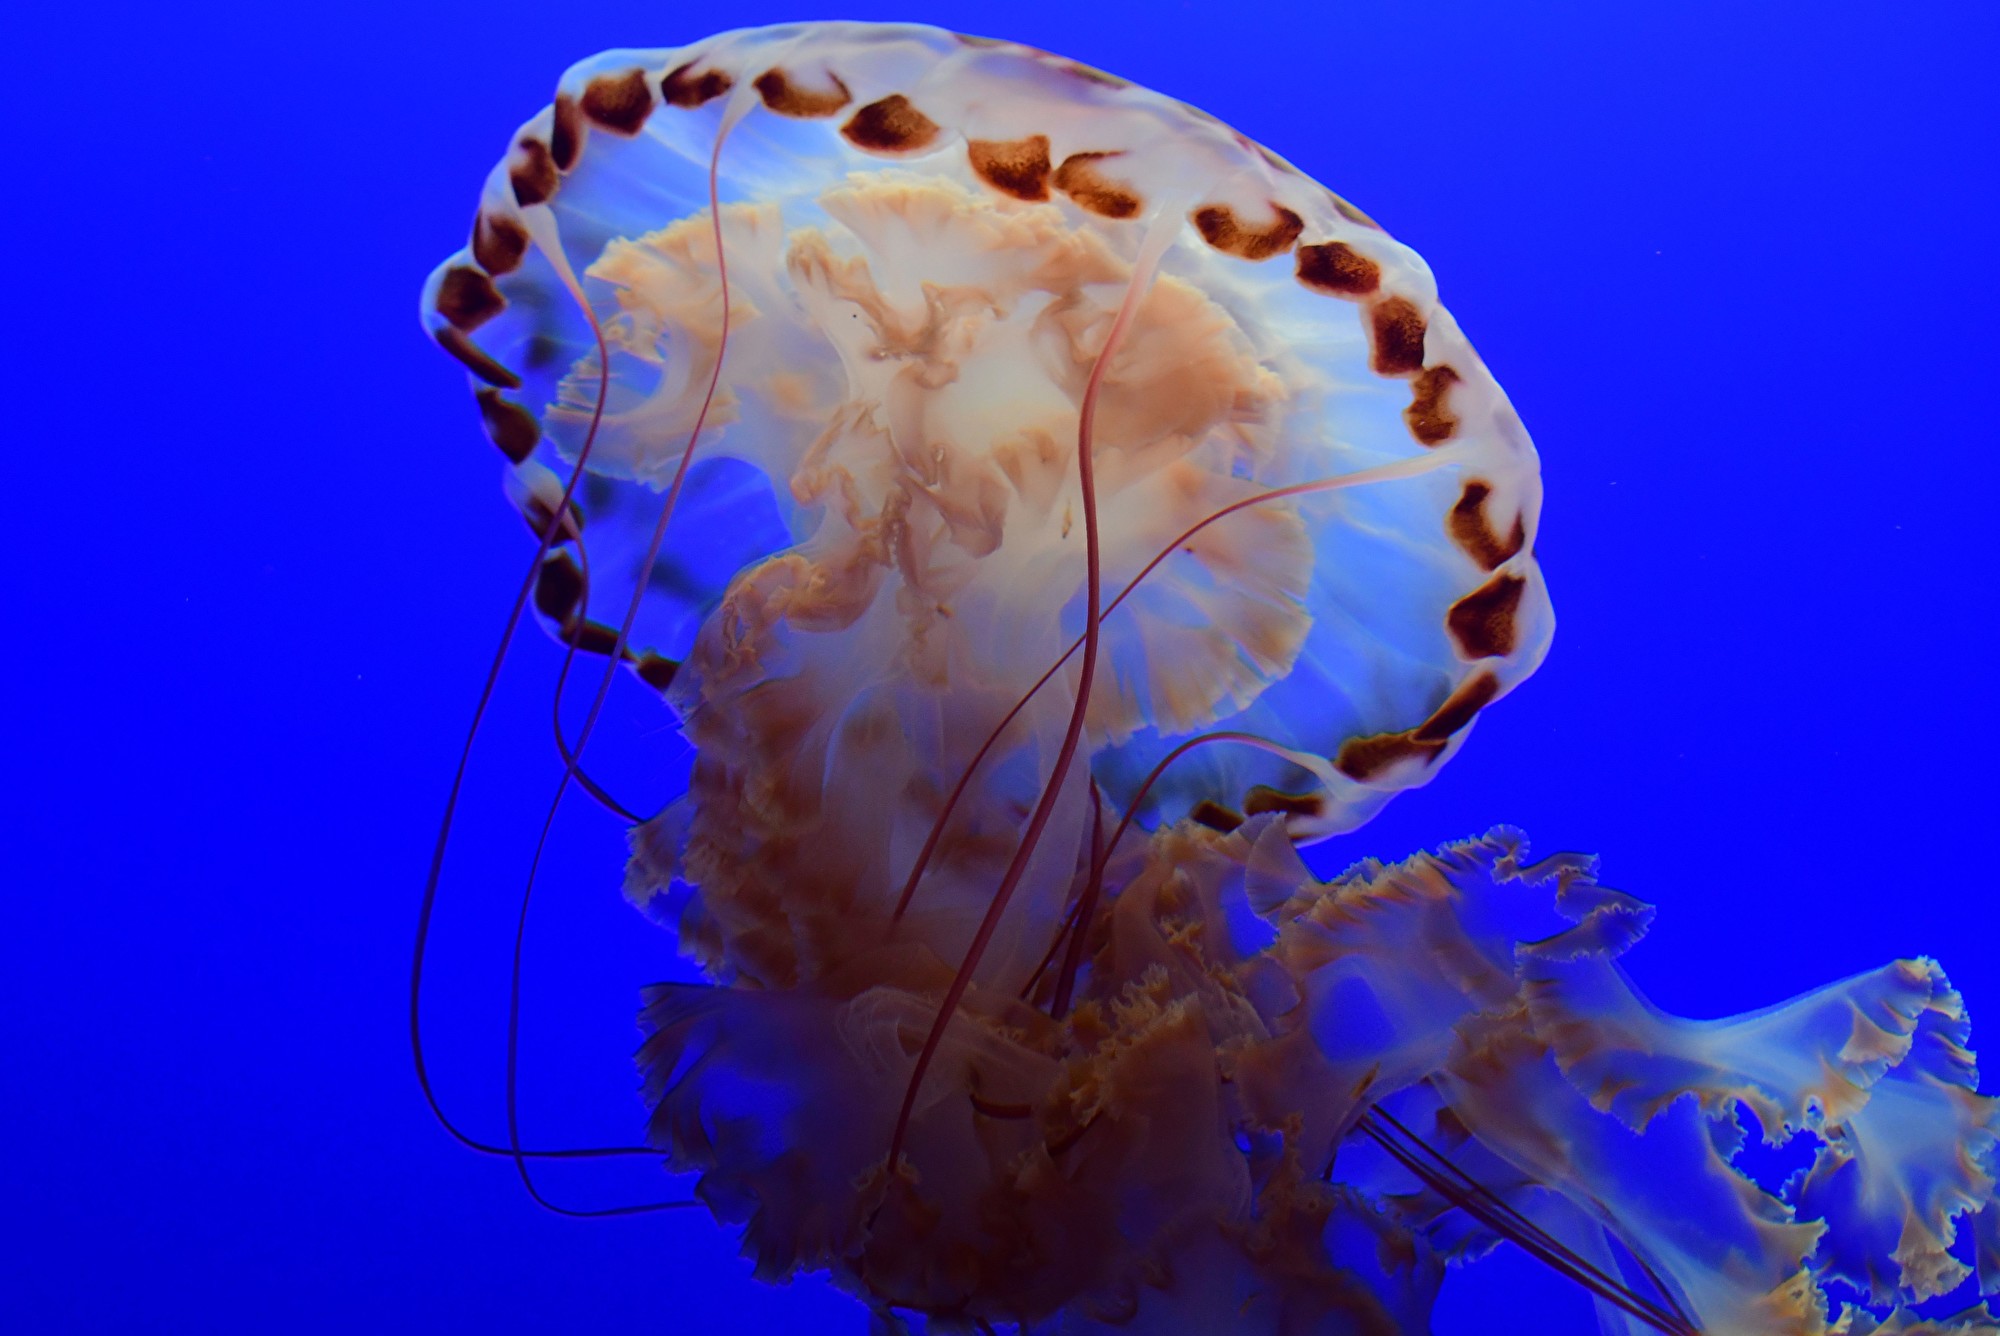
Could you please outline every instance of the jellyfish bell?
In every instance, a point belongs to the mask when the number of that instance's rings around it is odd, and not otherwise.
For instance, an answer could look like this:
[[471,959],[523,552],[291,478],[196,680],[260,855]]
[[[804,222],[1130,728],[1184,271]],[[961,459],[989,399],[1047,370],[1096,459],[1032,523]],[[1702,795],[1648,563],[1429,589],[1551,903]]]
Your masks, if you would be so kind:
[[[911,26],[817,24],[735,32],[673,52],[613,51],[573,67],[488,178],[467,246],[437,269],[425,293],[427,325],[471,370],[485,421],[530,504],[548,507],[589,443],[576,498],[593,575],[585,591],[562,550],[546,567],[540,609],[549,624],[615,627],[643,582],[629,645],[661,679],[700,760],[684,807],[639,835],[631,887],[646,900],[685,874],[684,939],[726,976],[787,985],[877,943],[943,805],[1000,720],[1086,629],[1086,518],[1098,529],[1103,604],[1082,749],[1014,905],[982,958],[980,982],[1017,989],[1046,946],[1091,829],[1091,784],[1116,814],[1175,746],[1210,729],[1250,733],[1275,745],[1202,747],[1161,774],[1145,796],[1144,823],[1283,809],[1300,839],[1349,829],[1439,769],[1486,706],[1537,666],[1553,626],[1532,546],[1539,506],[1536,453],[1505,397],[1443,307],[1421,258],[1271,152],[1188,106],[1043,52]],[[936,841],[899,931],[962,957],[1061,742],[1081,669],[1074,654],[992,742]],[[641,570],[660,502],[692,452],[671,530],[685,545]],[[1088,518],[1077,466],[1080,406],[1102,360],[1090,429],[1094,493]]]
[[[1534,446],[1412,251],[1281,159],[1193,108],[1044,52],[917,27],[822,23],[733,32],[674,51],[613,51],[572,68],[487,178],[467,244],[430,277],[424,323],[463,366],[537,550],[522,600],[571,654],[605,661],[590,715],[563,748],[563,785],[575,780],[610,676],[622,663],[669,706],[696,757],[685,797],[633,825],[625,891],[706,968],[710,982],[645,990],[640,1057],[649,1144],[743,1240],[763,1279],[822,1269],[896,1330],[1422,1331],[1447,1266],[1511,1240],[1596,1294],[1607,1332],[1862,1332],[1873,1316],[1825,1318],[1822,1282],[1859,1284],[1887,1306],[1937,1293],[1962,1273],[1951,1239],[1970,1216],[1982,1290],[2000,1287],[1993,1102],[1975,1093],[1962,1008],[1934,963],[1910,960],[1734,1022],[1685,1023],[1647,1003],[1621,965],[1653,913],[1570,856],[1532,863],[1511,831],[1319,881],[1296,846],[1352,829],[1441,768],[1487,708],[1539,665],[1554,626],[1533,551],[1541,501]],[[1768,1191],[1733,1166],[1743,1106],[1772,1140],[1807,1131],[1825,1143],[1811,1173]]]

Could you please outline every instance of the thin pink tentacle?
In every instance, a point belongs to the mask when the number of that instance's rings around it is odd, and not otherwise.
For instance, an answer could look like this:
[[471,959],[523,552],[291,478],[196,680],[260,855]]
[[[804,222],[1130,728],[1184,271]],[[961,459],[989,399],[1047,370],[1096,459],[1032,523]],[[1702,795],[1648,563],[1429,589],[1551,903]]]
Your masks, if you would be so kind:
[[1078,905],[1076,929],[1070,937],[1063,967],[1051,1005],[1051,1015],[1059,1017],[1067,1013],[1075,977],[1080,966],[1082,946],[1088,934],[1108,861],[1123,839],[1138,809],[1153,785],[1173,761],[1198,746],[1217,741],[1232,741],[1284,754],[1284,749],[1257,735],[1237,731],[1222,730],[1199,735],[1180,744],[1157,763],[1129,802],[1110,840],[1098,854]]
[[[487,1144],[462,1131],[444,1112],[430,1079],[421,1034],[421,993],[428,941],[452,827],[476,738],[495,691],[504,660],[538,578],[542,563],[558,532],[570,521],[570,500],[585,471],[605,407],[609,386],[601,379],[589,427],[575,465],[556,504],[542,528],[528,571],[512,604],[475,707],[451,783],[420,902],[419,918],[412,955],[409,1015],[409,1039],[414,1069],[424,1098],[436,1121],[462,1146],[483,1154],[533,1155],[538,1158],[586,1157],[638,1153],[638,1148],[593,1148],[570,1151],[526,1151]],[[605,345],[593,315],[591,318],[602,361]]]
[[[1610,1276],[1532,1223],[1428,1145],[1377,1105],[1360,1118],[1356,1128],[1433,1191],[1552,1269],[1667,1336],[1702,1336],[1674,1297],[1642,1259],[1637,1259],[1666,1301],[1666,1308],[1639,1294],[1621,1280]],[[1384,1119],[1409,1141],[1404,1145],[1380,1122]]]
[[[1227,505],[1195,523],[1155,554],[1103,610],[1106,618],[1169,556],[1209,525],[1236,513],[1276,500],[1419,475],[1441,466],[1448,458],[1439,452],[1390,465],[1277,488]],[[899,921],[909,905],[940,840],[945,827],[975,772],[1001,736],[1038,692],[1082,646],[1084,638],[1080,635],[1021,697],[988,736],[965,767],[939,812],[904,884],[890,920]]]
[[[683,1206],[688,1203],[648,1203],[581,1213],[549,1202],[535,1186],[526,1158],[519,1153],[518,1088],[520,985],[527,922],[537,873],[553,824],[614,679],[646,588],[644,579],[639,580],[617,635],[607,670],[598,687],[543,822],[519,907],[513,950],[507,1035],[506,1076],[506,1107],[510,1146],[523,1187],[538,1205],[559,1215],[592,1216],[636,1214]],[[726,118],[718,131],[709,166],[709,195],[721,298],[722,323],[715,365],[699,412],[671,484],[640,571],[650,570],[661,546],[718,385],[726,353],[730,319],[730,302],[725,253],[720,222],[718,172],[721,147],[732,122]],[[609,376],[608,356],[600,351],[600,402]],[[599,328],[595,317],[583,303],[594,329]],[[605,348],[600,330],[598,347]]]
[[[1078,898],[1070,903],[1048,948],[1018,995],[1021,1001],[1028,1001],[1048,968],[1052,964],[1070,926],[1075,923],[1082,898],[1080,890]],[[1102,800],[1097,783],[1093,778],[1090,786],[1093,806],[1091,858],[1093,867],[1097,856],[1103,851]]]
[[[553,693],[551,712],[553,735],[558,753],[567,766],[574,767],[578,785],[610,813],[633,825],[641,824],[644,819],[618,802],[584,771],[564,736],[561,717],[561,708],[567,681],[578,652],[581,628],[577,636],[564,635],[566,647]],[[587,546],[580,534],[574,540],[579,562],[582,593],[578,604],[579,610],[587,610],[592,578]]]
[[909,1078],[894,1129],[887,1160],[892,1173],[897,1163],[919,1089],[954,1014],[1047,825],[1082,736],[1097,661],[1101,613],[1100,533],[1096,506],[1092,430],[1097,397],[1110,361],[1136,310],[1141,293],[1149,288],[1159,258],[1156,254],[1141,267],[1136,267],[1104,345],[1094,361],[1080,406],[1078,433],[1078,478],[1085,527],[1086,595],[1084,640],[1076,697],[1058,756],[1012,860],[943,999]]

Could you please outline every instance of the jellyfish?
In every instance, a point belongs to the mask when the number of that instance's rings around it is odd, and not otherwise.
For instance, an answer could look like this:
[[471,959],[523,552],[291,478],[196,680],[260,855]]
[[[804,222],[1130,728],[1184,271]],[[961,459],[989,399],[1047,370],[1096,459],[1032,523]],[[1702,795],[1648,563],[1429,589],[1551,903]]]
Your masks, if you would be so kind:
[[[624,894],[702,968],[706,982],[646,988],[639,1013],[646,1145],[742,1243],[762,1280],[824,1271],[893,1331],[1421,1331],[1449,1269],[1510,1242],[1592,1291],[1609,1333],[1995,1331],[1983,1308],[1937,1322],[1906,1310],[1975,1274],[1982,1295],[2000,1288],[1995,1102],[1979,1095],[1964,1006],[1935,961],[1906,959],[1746,1017],[1692,1023],[1654,1007],[1621,965],[1654,913],[1570,854],[1534,861],[1511,829],[1319,881],[1297,851],[1362,825],[1399,791],[1427,782],[1545,655],[1555,623],[1533,549],[1541,502],[1535,446],[1413,251],[1283,159],[1196,109],[1044,51],[917,26],[817,22],[727,33],[677,50],[608,52],[572,67],[485,180],[466,245],[436,268],[421,298],[425,329],[461,364],[535,549],[508,629],[531,608],[591,700],[580,729],[558,737],[561,796],[580,788],[630,823]],[[590,776],[586,747],[621,670],[655,693],[695,756],[685,793],[656,814],[634,813]],[[1748,1136],[1817,1145],[1809,1170],[1767,1185],[1738,1165]],[[417,1053],[422,954],[445,848],[442,834],[425,899],[410,1006]],[[529,1174],[511,1107],[507,1153]]]

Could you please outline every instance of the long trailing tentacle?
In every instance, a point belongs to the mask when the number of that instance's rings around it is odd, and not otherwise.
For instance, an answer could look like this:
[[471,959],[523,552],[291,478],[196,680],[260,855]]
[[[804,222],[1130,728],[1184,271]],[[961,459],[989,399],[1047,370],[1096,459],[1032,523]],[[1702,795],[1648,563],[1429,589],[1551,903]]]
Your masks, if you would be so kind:
[[[616,675],[647,586],[638,581],[616,637],[608,663],[572,749],[567,750],[565,769],[546,812],[519,905],[512,954],[506,1042],[505,1099],[510,1149],[523,1187],[536,1204],[559,1215],[582,1217],[629,1215],[688,1206],[687,1202],[659,1202],[580,1211],[552,1204],[535,1185],[526,1155],[520,1153],[518,1084],[522,960],[534,885],[548,837]],[[748,105],[735,100],[719,124],[708,167],[708,191],[721,297],[721,334],[716,359],[701,407],[671,483],[640,569],[649,569],[657,558],[718,387],[726,353],[730,319],[730,296],[719,203],[719,158],[725,139]],[[590,321],[600,349],[599,413],[610,373],[601,327],[557,246],[558,267],[572,295]]]
[[[455,816],[476,739],[496,689],[505,658],[524,613],[546,555],[559,533],[572,524],[570,502],[587,466],[605,408],[609,382],[601,378],[589,427],[560,499],[541,528],[535,553],[510,609],[473,712],[450,785],[421,896],[412,957],[408,1029],[414,1072],[427,1105],[439,1125],[462,1146],[482,1154],[551,1159],[596,1158],[647,1153],[645,1148],[617,1147],[530,1149],[486,1143],[463,1131],[444,1111],[432,1083],[424,1050],[421,1025],[422,987],[430,933]],[[602,361],[605,356],[603,337],[592,318]]]
[[[644,1146],[524,1147],[512,1133],[506,1146],[486,1142],[463,1131],[444,1111],[431,1080],[424,1051],[421,1024],[421,996],[430,932],[454,819],[478,733],[497,686],[502,667],[548,551],[566,531],[575,541],[586,573],[588,560],[571,509],[572,497],[586,471],[605,410],[609,379],[601,376],[589,426],[559,500],[541,527],[535,552],[514,599],[480,693],[452,779],[421,898],[412,957],[409,1016],[409,1040],[414,1070],[428,1108],[441,1127],[460,1145],[479,1154],[510,1157],[518,1164],[528,1160],[586,1160],[658,1155],[658,1149]],[[547,1202],[537,1196],[538,1203],[559,1214],[582,1216],[622,1215],[694,1207],[698,1201],[671,1201],[579,1212]],[[608,355],[602,330],[558,250],[552,258],[594,331],[601,366],[608,366]],[[576,649],[575,637],[566,637],[565,674]]]

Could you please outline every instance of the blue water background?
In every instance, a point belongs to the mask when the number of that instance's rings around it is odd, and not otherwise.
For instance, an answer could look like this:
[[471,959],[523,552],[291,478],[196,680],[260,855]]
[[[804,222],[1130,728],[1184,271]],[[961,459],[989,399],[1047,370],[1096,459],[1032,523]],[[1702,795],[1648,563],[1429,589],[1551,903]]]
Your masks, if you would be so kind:
[[[6,606],[8,876],[0,903],[0,1324],[13,1331],[863,1331],[860,1310],[816,1281],[765,1289],[705,1214],[576,1224],[536,1210],[506,1165],[461,1152],[421,1107],[404,1044],[407,949],[435,817],[504,608],[531,554],[458,371],[416,328],[418,283],[462,239],[487,168],[569,62],[609,46],[665,46],[793,14],[752,4],[481,4],[16,6],[0,21],[10,142],[3,214],[13,570]],[[2000,1048],[2000,919],[1994,883],[2000,449],[1995,438],[1995,10],[1988,4],[940,4],[909,16],[1051,48],[1204,106],[1340,190],[1417,248],[1542,448],[1548,495],[1540,547],[1561,627],[1546,668],[1487,718],[1447,773],[1322,859],[1400,854],[1503,821],[1525,826],[1538,848],[1601,851],[1606,881],[1661,906],[1631,969],[1664,1006],[1699,1016],[1757,1007],[1903,954],[1936,953],[1970,1000],[1976,1036]],[[619,901],[619,829],[578,801],[561,821],[536,905],[526,975],[522,1120],[535,1141],[633,1137],[636,987],[679,972],[668,940]],[[557,656],[535,633],[521,639],[480,751],[443,897],[429,1017],[443,1096],[473,1130],[501,1137],[500,1042],[513,905],[554,769],[546,707]],[[1502,1255],[1447,1285],[1439,1333],[1594,1331],[1581,1296],[1518,1255]],[[650,803],[668,795],[685,760],[658,706],[621,681],[592,751],[597,770]],[[684,1193],[649,1165],[546,1168],[546,1189],[577,1206]]]

